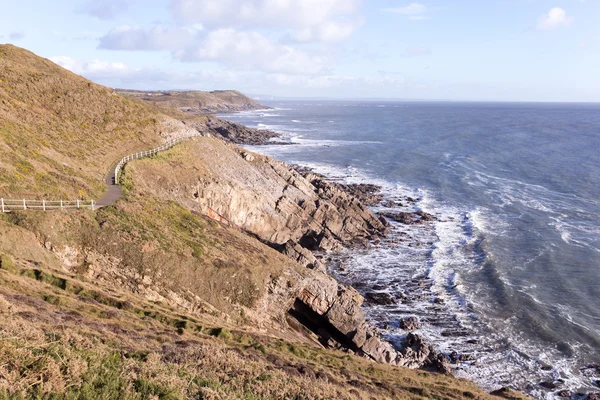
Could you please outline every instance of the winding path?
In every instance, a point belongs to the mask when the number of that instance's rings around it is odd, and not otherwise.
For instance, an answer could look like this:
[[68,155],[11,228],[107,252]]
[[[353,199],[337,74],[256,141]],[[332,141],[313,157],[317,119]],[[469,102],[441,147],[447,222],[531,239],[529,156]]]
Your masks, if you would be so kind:
[[107,190],[99,201],[66,200],[58,200],[52,201],[48,200],[0,199],[0,213],[9,212],[13,210],[30,210],[34,209],[46,211],[56,209],[70,209],[89,208],[94,209],[113,205],[122,198],[123,193],[118,183],[121,170],[128,162],[133,160],[151,156],[171,148],[177,144],[185,140],[204,135],[205,133],[196,131],[181,134],[165,142],[159,147],[129,155],[116,162],[110,169],[105,178],[105,182],[107,186]]

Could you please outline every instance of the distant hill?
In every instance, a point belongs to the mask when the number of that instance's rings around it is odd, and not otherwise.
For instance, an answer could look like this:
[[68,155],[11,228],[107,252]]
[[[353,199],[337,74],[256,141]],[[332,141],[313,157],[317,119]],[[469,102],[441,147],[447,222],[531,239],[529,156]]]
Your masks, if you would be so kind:
[[262,109],[266,109],[270,108],[247,96],[238,91],[232,90],[222,90],[209,92],[199,91],[139,91],[123,89],[115,89],[118,93],[136,98],[163,106],[175,108],[186,112],[199,113],[222,113]]

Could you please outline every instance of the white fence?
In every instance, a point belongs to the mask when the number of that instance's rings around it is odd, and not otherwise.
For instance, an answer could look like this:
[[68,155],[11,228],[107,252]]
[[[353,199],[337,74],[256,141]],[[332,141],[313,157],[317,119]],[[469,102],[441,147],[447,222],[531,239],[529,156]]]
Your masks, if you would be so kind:
[[[6,213],[11,211],[26,210],[41,210],[45,211],[49,210],[66,209],[89,209],[94,210],[97,206],[95,200],[44,200],[8,199],[0,198],[0,213]],[[179,143],[190,138],[203,135],[203,133],[195,131],[189,131],[167,141],[160,146],[150,150],[136,153],[125,157],[116,165],[115,170],[114,184],[117,185],[119,182],[119,175],[124,165],[129,161],[153,155],[159,152],[167,150]]]
[[42,211],[58,209],[84,209],[86,208],[94,210],[96,206],[96,202],[93,200],[44,200],[8,199],[0,198],[0,212],[4,213],[12,211],[23,210],[44,210]]
[[114,180],[114,184],[117,185],[119,184],[119,175],[122,169],[126,163],[132,160],[150,156],[169,149],[175,145],[183,141],[197,136],[201,136],[203,134],[199,132],[195,132],[193,133],[187,133],[172,139],[164,143],[160,146],[156,148],[146,151],[140,152],[126,156],[116,165],[115,169]]

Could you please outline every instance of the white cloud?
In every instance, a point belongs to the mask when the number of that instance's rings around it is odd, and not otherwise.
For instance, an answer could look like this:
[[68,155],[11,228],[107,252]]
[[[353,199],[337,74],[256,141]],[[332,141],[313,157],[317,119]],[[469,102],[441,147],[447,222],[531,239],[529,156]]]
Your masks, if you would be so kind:
[[257,32],[240,32],[233,29],[220,29],[209,33],[201,42],[175,53],[175,57],[183,61],[218,61],[227,63],[239,69],[257,69],[270,72],[284,72],[298,74],[312,74],[319,73],[323,68],[326,61],[325,57],[308,54],[293,47],[277,43]]
[[243,30],[258,28],[273,28],[294,31],[296,36],[303,41],[339,41],[345,39],[357,28],[362,24],[361,18],[357,16],[362,0],[214,0],[171,0],[171,6],[177,19],[183,24],[200,23],[210,28],[235,28]]
[[193,28],[175,28],[158,25],[146,30],[139,27],[121,26],[111,30],[107,34],[100,38],[99,49],[120,50],[167,50],[172,51],[186,46],[192,43],[195,32]]
[[567,15],[566,11],[562,8],[554,7],[547,13],[541,16],[536,27],[539,30],[552,30],[558,28],[562,26],[570,26],[573,22],[574,18]]
[[108,62],[97,60],[97,59],[90,62],[83,62],[67,56],[56,56],[48,58],[53,62],[68,70],[77,74],[84,75],[88,74],[95,75],[99,74],[103,76],[106,74],[113,75],[125,72],[129,69],[123,63],[117,62]]
[[19,40],[24,38],[25,36],[26,35],[22,32],[13,32],[9,34],[9,39],[12,40]]
[[348,38],[357,28],[363,24],[362,18],[361,20],[349,21],[326,21],[316,25],[299,30],[295,33],[294,38],[300,42],[311,42],[315,41],[320,42],[339,42]]
[[381,72],[377,75],[371,76],[346,76],[334,75],[302,76],[277,73],[268,75],[266,80],[281,86],[287,86],[303,88],[321,89],[330,88],[343,88],[347,89],[371,87],[382,87],[386,88],[395,87],[400,87],[406,83],[406,79],[402,76],[394,75]]
[[56,56],[49,59],[62,67],[91,80],[110,87],[114,87],[151,90],[161,88],[172,88],[201,89],[208,81],[212,86],[205,89],[211,89],[217,87],[228,87],[239,84],[240,78],[238,74],[230,71],[212,70],[202,70],[191,72],[183,72],[179,70],[167,71],[150,67],[146,68],[133,68],[121,62],[109,62],[96,59],[90,62],[79,60],[66,56]]
[[407,56],[412,57],[426,56],[431,55],[431,51],[429,48],[423,47],[418,47],[416,48],[411,48],[407,49],[406,54]]
[[421,20],[426,19],[426,16],[424,15],[428,10],[426,6],[422,4],[418,3],[412,3],[406,6],[390,8],[385,8],[384,11],[399,14],[405,16],[410,19],[415,20]]
[[92,16],[102,20],[110,20],[116,18],[120,14],[128,9],[133,2],[133,0],[89,0],[78,10],[81,12]]

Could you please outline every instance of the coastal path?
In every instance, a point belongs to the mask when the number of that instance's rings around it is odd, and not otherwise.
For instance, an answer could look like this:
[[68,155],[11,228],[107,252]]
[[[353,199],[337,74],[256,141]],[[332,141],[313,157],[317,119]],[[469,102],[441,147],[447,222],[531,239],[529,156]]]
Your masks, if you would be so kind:
[[130,161],[146,157],[152,156],[158,153],[169,149],[181,142],[195,137],[204,135],[204,132],[187,132],[174,137],[155,148],[126,156],[113,165],[106,176],[107,190],[101,200],[44,200],[10,199],[0,198],[0,213],[7,213],[12,211],[35,210],[49,211],[54,210],[79,209],[95,209],[112,205],[122,198],[122,191],[119,184],[123,167]]

